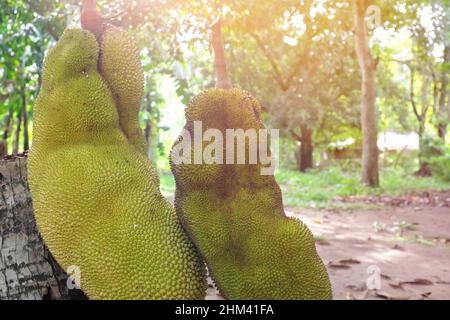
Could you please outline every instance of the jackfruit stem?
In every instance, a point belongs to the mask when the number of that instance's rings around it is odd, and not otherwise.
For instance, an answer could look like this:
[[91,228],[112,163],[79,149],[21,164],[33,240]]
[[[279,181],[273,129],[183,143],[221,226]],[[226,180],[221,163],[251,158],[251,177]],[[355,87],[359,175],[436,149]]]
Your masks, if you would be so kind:
[[98,12],[96,4],[96,0],[82,0],[82,6],[81,17],[80,17],[82,28],[91,31],[96,37],[98,41],[103,33],[103,19],[99,12]]
[[215,55],[215,63],[214,68],[215,66],[216,80],[216,88],[227,89],[231,89],[232,87],[231,81],[229,80],[227,72],[227,62],[226,64],[224,49],[222,35],[221,19],[219,17],[216,22],[215,21],[211,27],[212,29],[212,44]]

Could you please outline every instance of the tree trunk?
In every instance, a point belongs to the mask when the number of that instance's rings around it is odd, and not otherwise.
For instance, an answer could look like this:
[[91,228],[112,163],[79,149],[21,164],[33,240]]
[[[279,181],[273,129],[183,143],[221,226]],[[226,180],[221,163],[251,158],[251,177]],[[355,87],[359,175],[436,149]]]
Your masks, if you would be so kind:
[[441,124],[438,124],[438,135],[440,139],[441,139],[444,144],[446,143],[447,128],[447,124],[443,123],[439,123]]
[[29,150],[29,141],[28,122],[27,105],[27,101],[25,91],[23,91],[22,96],[22,107],[23,127],[23,150],[24,152],[28,150]]
[[424,116],[419,118],[419,128],[418,132],[419,140],[419,169],[415,174],[416,176],[421,177],[427,177],[432,176],[432,172],[427,161],[426,160],[428,157],[429,153],[426,149],[428,148],[424,139],[425,129],[426,116],[424,115]]
[[[431,170],[427,161],[426,161],[424,156],[419,156],[419,169],[416,173],[415,171],[415,176],[420,177],[430,177],[433,175]],[[423,154],[425,153],[424,150],[426,147],[423,141],[421,136],[420,139],[419,145],[420,143],[419,150],[420,148],[419,154]]]
[[[445,145],[445,141],[447,132],[447,128],[450,118],[450,95],[448,87],[448,75],[446,71],[442,71],[442,75],[439,105],[438,118],[438,134]],[[444,52],[444,63],[450,64],[450,45],[446,45]]]
[[223,42],[222,35],[222,22],[220,18],[212,25],[212,46],[214,51],[215,61],[216,84],[216,88],[223,89],[231,89],[232,85],[228,77],[227,69],[227,65],[225,55]]
[[5,118],[4,129],[2,140],[0,143],[0,158],[1,158],[5,157],[8,153],[8,144],[7,140],[9,135],[11,119],[12,117],[12,110],[10,109],[7,114]]
[[31,195],[28,188],[26,158],[22,157],[17,157],[12,159],[0,161],[0,184],[1,188],[0,207],[0,300],[25,299],[31,300],[52,299],[81,299],[86,298],[80,290],[67,290],[67,276],[55,261],[40,238],[35,222],[32,207]]
[[363,139],[362,166],[362,182],[366,185],[372,187],[379,187],[379,170],[378,166],[379,154],[377,143],[377,119],[375,102],[376,98],[376,72],[378,61],[373,59],[370,50],[368,42],[365,18],[365,14],[367,7],[367,1],[363,0],[354,0],[355,36],[355,46],[359,64],[361,69],[362,79],[361,123]]
[[313,160],[313,147],[312,134],[312,130],[305,125],[301,125],[300,130],[301,128],[301,139],[299,159],[299,169],[301,172],[305,172],[309,169],[313,168],[314,165]]
[[13,154],[17,154],[19,153],[20,137],[22,121],[22,110],[18,113],[17,118],[17,123],[15,135],[14,139],[13,150]]

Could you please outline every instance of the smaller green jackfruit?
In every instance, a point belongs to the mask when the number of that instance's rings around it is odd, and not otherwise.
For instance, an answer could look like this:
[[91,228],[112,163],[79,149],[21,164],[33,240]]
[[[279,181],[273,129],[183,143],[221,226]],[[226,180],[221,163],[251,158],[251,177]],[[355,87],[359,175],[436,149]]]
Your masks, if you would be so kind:
[[[70,266],[79,267],[82,289],[91,299],[204,299],[206,280],[204,266],[192,243],[184,231],[172,206],[164,199],[159,190],[159,180],[156,171],[146,157],[140,141],[136,116],[142,95],[143,77],[136,48],[124,33],[116,29],[106,32],[101,50],[93,34],[80,29],[67,29],[45,60],[42,88],[34,108],[34,136],[29,158],[29,180],[37,224],[45,242],[56,259],[66,271]],[[98,72],[99,55],[104,74]]]
[[[332,297],[330,284],[326,269],[316,251],[312,234],[302,222],[296,219],[286,217],[283,207],[281,191],[273,175],[261,175],[262,164],[210,164],[206,165],[184,164],[173,160],[177,153],[172,153],[171,164],[177,185],[175,201],[176,210],[185,228],[202,254],[217,285],[224,296],[230,299],[328,299]],[[218,129],[225,138],[227,129],[263,129],[260,104],[247,92],[240,90],[211,89],[195,97],[186,110],[187,122],[185,128],[190,134],[191,145],[194,145],[194,122],[201,121],[203,130]],[[189,135],[184,135],[175,143],[175,147],[185,139],[189,139]],[[249,150],[248,140],[244,149]],[[204,143],[202,151],[209,145]],[[223,154],[227,151],[225,142]],[[237,156],[235,147],[235,160]]]

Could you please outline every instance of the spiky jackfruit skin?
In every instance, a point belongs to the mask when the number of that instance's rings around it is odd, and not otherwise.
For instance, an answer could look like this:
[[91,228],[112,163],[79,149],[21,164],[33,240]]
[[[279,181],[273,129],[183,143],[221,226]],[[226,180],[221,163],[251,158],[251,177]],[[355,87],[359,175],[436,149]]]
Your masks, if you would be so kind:
[[[177,153],[172,153],[171,163],[177,186],[175,200],[177,213],[194,242],[202,254],[221,292],[229,299],[328,299],[332,297],[330,284],[326,269],[316,251],[312,234],[301,221],[285,216],[282,201],[282,195],[273,175],[261,175],[262,164],[247,165],[205,165],[185,164],[173,160]],[[240,90],[211,89],[194,98],[186,111],[187,122],[185,128],[190,134],[194,146],[194,121],[201,121],[203,129],[219,129],[226,138],[226,129],[264,129],[260,116],[261,110],[259,103],[247,92]],[[175,146],[188,136],[178,138]],[[227,143],[224,141],[224,156]],[[210,143],[202,143],[204,148]]]
[[[107,76],[110,83],[100,74],[97,68],[100,51],[94,35],[87,31],[68,28],[46,58],[44,67],[42,88],[34,108],[34,136],[29,158],[29,180],[37,224],[45,242],[63,268],[78,266],[81,273],[81,287],[91,299],[203,299],[206,287],[204,265],[177,218],[173,207],[164,199],[159,190],[159,180],[152,165],[122,130],[116,99],[120,102],[120,108],[136,110],[138,100],[132,95],[141,96],[142,84],[140,75],[128,75],[142,72],[136,55],[130,55],[127,67],[119,66],[114,69],[114,56],[111,51],[122,57],[131,49],[128,41],[119,33],[116,41],[107,42],[102,46],[101,57],[103,65],[109,65],[116,72]],[[122,59],[118,59],[116,63],[127,63]],[[107,38],[116,35],[111,31]],[[125,83],[120,83],[124,79],[130,79]]]
[[[147,153],[145,138],[139,125],[139,115],[140,107],[143,96],[144,73],[140,60],[139,52],[133,40],[127,32],[115,27],[111,27],[103,33],[101,44],[101,54],[99,66],[101,72],[105,80],[108,84],[114,96],[119,114],[119,119],[121,128],[130,142],[143,154]],[[133,70],[133,72],[128,71]]]

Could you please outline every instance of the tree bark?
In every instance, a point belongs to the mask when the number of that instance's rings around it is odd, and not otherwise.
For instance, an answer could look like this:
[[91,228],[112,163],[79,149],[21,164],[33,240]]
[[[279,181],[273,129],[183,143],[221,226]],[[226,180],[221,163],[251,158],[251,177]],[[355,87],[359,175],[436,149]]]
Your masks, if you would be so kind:
[[376,98],[376,73],[378,60],[372,58],[368,42],[365,18],[365,14],[368,4],[365,0],[353,0],[355,24],[355,44],[358,61],[361,69],[362,79],[361,123],[363,139],[362,168],[362,182],[366,185],[372,187],[379,187],[379,170],[378,166],[379,156],[379,152],[377,144],[377,119],[375,102]]
[[24,152],[28,150],[29,150],[29,140],[28,123],[27,104],[27,100],[26,96],[25,89],[23,89],[22,96],[22,107],[23,127],[23,150]]
[[419,119],[419,128],[418,132],[419,140],[419,169],[416,173],[415,171],[415,176],[420,177],[428,177],[432,176],[432,172],[427,161],[425,160],[428,158],[427,154],[428,154],[427,150],[428,146],[426,145],[424,137],[425,129],[425,122],[426,118],[425,116]]
[[301,128],[301,139],[299,159],[299,169],[301,172],[305,172],[309,169],[313,168],[314,165],[313,160],[313,147],[312,134],[312,130],[305,125],[301,125],[300,130]]
[[432,176],[432,173],[430,169],[426,160],[427,158],[427,154],[426,150],[428,146],[426,145],[425,136],[424,138],[425,131],[426,113],[421,115],[418,120],[419,122],[419,128],[418,132],[419,140],[419,171],[416,172],[416,176],[421,176],[425,177],[428,176]]
[[232,87],[231,81],[229,80],[227,71],[227,67],[222,36],[222,22],[220,18],[212,25],[212,45],[214,52],[215,62],[216,84],[216,88],[225,89],[231,89]]
[[13,154],[17,154],[19,153],[20,137],[22,121],[22,111],[21,109],[17,116],[17,123],[15,135],[14,139],[13,150]]
[[[445,145],[445,141],[447,132],[447,127],[450,120],[450,95],[448,87],[448,75],[445,70],[442,75],[439,105],[438,118],[438,134]],[[444,64],[450,64],[450,47],[448,44],[444,50]]]
[[5,119],[5,123],[4,125],[5,127],[3,135],[3,140],[6,141],[9,136],[10,129],[10,125],[13,112],[11,109],[9,109]]
[[0,161],[0,184],[1,188],[0,207],[0,300],[13,300],[70,299],[84,299],[85,297],[80,290],[67,290],[67,276],[50,254],[43,242],[38,232],[33,214],[31,197],[28,187],[26,157],[16,157],[12,159]]
[[11,109],[9,109],[7,114],[5,118],[4,130],[2,140],[0,143],[0,158],[1,158],[5,157],[8,153],[8,145],[7,140],[9,135],[11,119],[13,113]]
[[[423,176],[421,177],[431,176],[432,174],[427,162],[426,163],[427,154],[426,150],[427,148],[424,137],[427,118],[427,114],[430,108],[430,107],[427,103],[426,95],[427,93],[427,83],[422,83],[422,103],[420,111],[415,99],[415,78],[416,68],[413,64],[408,64],[408,68],[410,69],[410,101],[412,108],[414,114],[418,122],[418,128],[417,132],[419,137],[419,170],[414,174],[417,176]],[[436,98],[433,100],[436,101]]]

